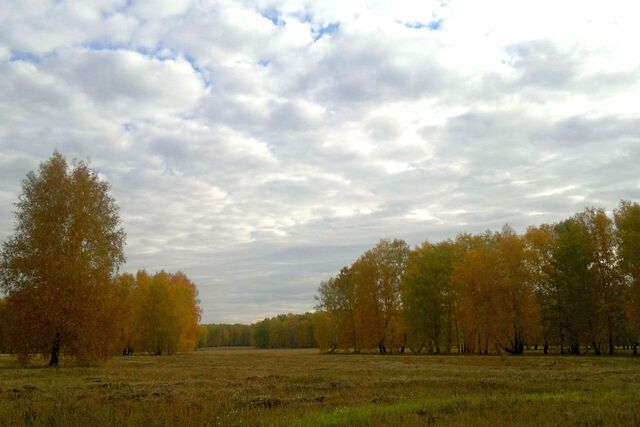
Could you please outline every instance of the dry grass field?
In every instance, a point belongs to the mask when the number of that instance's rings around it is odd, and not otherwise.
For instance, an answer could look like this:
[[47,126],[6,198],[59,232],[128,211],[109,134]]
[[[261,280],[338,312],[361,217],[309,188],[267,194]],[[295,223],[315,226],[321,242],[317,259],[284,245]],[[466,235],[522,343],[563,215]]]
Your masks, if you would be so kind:
[[599,426],[640,425],[640,360],[629,357],[593,357],[526,356],[502,358],[495,356],[461,356],[320,354],[317,350],[261,350],[236,348],[207,350],[167,357],[136,356],[115,358],[100,366],[87,368],[67,366],[51,369],[36,364],[26,369],[19,368],[12,357],[0,356],[0,425],[107,426],[301,425],[305,426],[352,425],[558,425]]

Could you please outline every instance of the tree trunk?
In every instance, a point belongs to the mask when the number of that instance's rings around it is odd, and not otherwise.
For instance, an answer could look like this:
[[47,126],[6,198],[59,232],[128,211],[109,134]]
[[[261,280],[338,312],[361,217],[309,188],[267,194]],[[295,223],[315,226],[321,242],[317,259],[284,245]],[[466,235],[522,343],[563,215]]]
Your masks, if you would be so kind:
[[633,354],[635,357],[638,353],[638,343],[634,343],[633,348]]
[[570,345],[570,353],[572,354],[576,354],[576,355],[580,354],[580,346],[578,343],[574,343]]
[[381,354],[385,354],[387,351],[386,346],[385,348],[384,342],[380,341],[378,347],[379,347],[379,351]]
[[548,354],[549,346],[547,342],[545,341],[544,343],[543,352],[546,356]]
[[402,354],[404,353],[407,343],[407,335],[406,332],[403,336],[403,343],[401,347],[399,352]]
[[60,334],[57,330],[56,333],[53,344],[52,343],[51,356],[49,363],[49,367],[57,367],[59,363],[59,359],[60,345],[61,338]]

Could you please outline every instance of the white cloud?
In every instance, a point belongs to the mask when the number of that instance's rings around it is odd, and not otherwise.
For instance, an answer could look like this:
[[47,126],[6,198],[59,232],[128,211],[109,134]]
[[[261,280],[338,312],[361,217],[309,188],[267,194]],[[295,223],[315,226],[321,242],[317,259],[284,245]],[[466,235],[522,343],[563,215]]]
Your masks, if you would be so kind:
[[633,41],[640,39],[634,2],[614,2],[404,1],[325,1],[307,5],[294,0],[142,2],[98,1],[82,4],[45,0],[9,2],[0,15],[0,240],[12,231],[12,208],[22,177],[56,148],[70,157],[91,158],[93,166],[112,184],[128,234],[127,269],[183,269],[199,283],[205,321],[254,320],[277,312],[310,310],[316,285],[383,237],[402,237],[414,244],[510,223],[519,229],[534,223],[557,221],[591,203],[612,209],[620,198],[640,199],[636,164],[640,154],[640,64]]

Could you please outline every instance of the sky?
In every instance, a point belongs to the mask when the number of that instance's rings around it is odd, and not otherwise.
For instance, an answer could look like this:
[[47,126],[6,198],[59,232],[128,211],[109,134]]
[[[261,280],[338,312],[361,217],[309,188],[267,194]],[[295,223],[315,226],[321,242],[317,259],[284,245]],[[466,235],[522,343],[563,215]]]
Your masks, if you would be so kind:
[[402,238],[412,245],[455,237],[457,233],[498,229],[506,222],[520,232],[530,225],[557,222],[591,205],[613,210],[622,198],[640,201],[640,25],[640,6],[631,1],[479,1],[475,0],[403,1],[142,1],[100,0],[91,2],[4,0],[0,12],[0,241],[12,234],[15,206],[24,176],[58,149],[66,158],[88,159],[101,178],[109,182],[127,234],[125,271],[183,270],[198,286],[204,322],[250,322],[280,313],[312,310],[317,286],[383,238]]

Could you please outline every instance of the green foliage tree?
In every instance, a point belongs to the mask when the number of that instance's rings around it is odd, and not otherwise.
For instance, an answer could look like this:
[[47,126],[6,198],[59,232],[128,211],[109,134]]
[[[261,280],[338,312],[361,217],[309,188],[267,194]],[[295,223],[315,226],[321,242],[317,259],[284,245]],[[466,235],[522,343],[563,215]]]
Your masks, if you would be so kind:
[[427,242],[411,251],[408,260],[401,287],[402,291],[403,311],[408,332],[408,340],[413,351],[420,352],[426,345],[430,352],[439,353],[444,349],[447,353],[451,350],[453,339],[453,311],[451,287],[451,275],[458,256],[457,246],[452,241],[445,241],[434,245]]
[[254,346],[258,348],[266,348],[271,345],[270,338],[270,327],[269,318],[264,320],[256,323],[254,327],[253,334],[253,338]]

